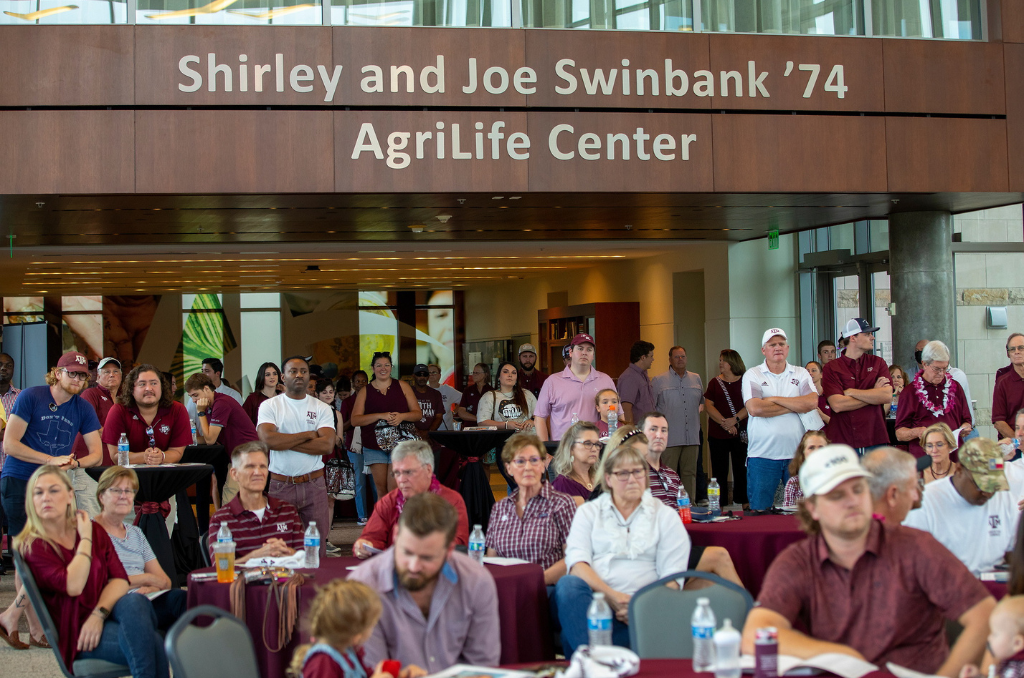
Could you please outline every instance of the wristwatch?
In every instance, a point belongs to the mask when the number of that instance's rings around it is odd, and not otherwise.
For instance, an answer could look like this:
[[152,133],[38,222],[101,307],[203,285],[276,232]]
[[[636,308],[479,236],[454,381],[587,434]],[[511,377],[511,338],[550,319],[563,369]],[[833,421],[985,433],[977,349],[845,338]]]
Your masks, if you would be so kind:
[[104,621],[110,616],[110,610],[101,606],[96,608],[95,612],[99,614]]

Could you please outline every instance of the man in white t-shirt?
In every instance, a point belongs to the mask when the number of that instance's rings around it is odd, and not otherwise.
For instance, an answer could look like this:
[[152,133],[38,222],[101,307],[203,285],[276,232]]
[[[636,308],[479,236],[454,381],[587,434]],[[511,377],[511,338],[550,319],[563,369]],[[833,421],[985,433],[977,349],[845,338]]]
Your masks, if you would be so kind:
[[335,424],[334,413],[330,406],[307,393],[307,385],[310,379],[308,362],[302,357],[296,356],[286,360],[282,366],[282,380],[287,391],[265,401],[260,405],[257,424],[258,437],[271,451],[269,496],[294,505],[298,511],[305,531],[311,521],[316,521],[321,536],[320,555],[324,557],[332,523],[332,517],[329,511],[322,456],[331,453],[335,444]]
[[990,570],[1005,562],[1007,554],[1013,550],[1019,514],[1016,500],[1008,490],[1001,448],[993,440],[978,438],[967,442],[959,448],[960,464],[951,478],[935,481],[926,485],[921,508],[910,512],[902,525],[928,531],[975,574]]
[[748,436],[747,489],[751,510],[766,510],[772,507],[777,486],[788,481],[788,466],[806,429],[801,415],[816,409],[818,396],[812,379],[806,369],[788,363],[789,347],[786,333],[780,328],[771,328],[764,332],[762,339],[762,353],[765,357],[765,362],[748,370],[742,378],[742,397],[749,416],[747,430]]
[[[1014,440],[1024,441],[1024,408],[1016,412],[1015,417],[1014,439],[1005,439],[998,441],[1002,445],[1007,444],[1015,447],[1008,457],[1004,450],[1004,470],[1011,495],[1018,503],[1018,508],[1024,509],[1024,457],[1017,456],[1020,448],[1014,445]],[[1015,460],[1011,461],[1007,460],[1016,456]]]
[[453,419],[452,404],[457,404],[461,401],[462,393],[451,386],[447,384],[441,384],[440,379],[442,374],[441,369],[437,364],[428,364],[428,386],[439,391],[441,394],[444,407],[444,413],[443,422],[439,430],[453,430]]

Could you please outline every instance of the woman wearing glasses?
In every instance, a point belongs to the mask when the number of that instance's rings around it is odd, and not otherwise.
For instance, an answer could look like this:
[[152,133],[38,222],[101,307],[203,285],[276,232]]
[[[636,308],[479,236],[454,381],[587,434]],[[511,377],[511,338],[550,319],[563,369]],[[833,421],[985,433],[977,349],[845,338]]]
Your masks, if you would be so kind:
[[139,488],[138,476],[134,470],[113,465],[102,474],[97,484],[96,496],[102,511],[95,519],[95,523],[102,527],[110,538],[118,557],[128,576],[129,593],[146,595],[164,592],[151,600],[157,619],[157,629],[166,632],[187,609],[187,592],[173,587],[170,579],[163,570],[142,530],[137,526],[124,523],[127,517],[134,514],[134,500]]
[[547,458],[545,447],[537,436],[531,433],[516,433],[507,440],[501,454],[501,460],[517,484],[517,488],[492,507],[486,539],[487,556],[518,558],[539,564],[543,568],[545,582],[550,588],[566,573],[564,557],[565,544],[577,506],[569,496],[556,491],[543,480]]
[[603,593],[613,613],[613,644],[629,648],[628,607],[631,596],[639,589],[664,577],[687,570],[691,546],[689,537],[677,513],[652,496],[648,488],[648,468],[645,460],[648,443],[646,436],[637,430],[624,437],[619,445],[606,451],[599,465],[597,476],[605,491],[596,499],[578,508],[567,541],[565,560],[569,574],[557,581],[555,597],[562,634],[562,648],[566,656],[570,656],[578,646],[587,642],[587,624],[586,613],[594,592]]
[[474,366],[472,374],[472,380],[463,394],[457,414],[460,419],[470,425],[476,425],[478,420],[477,413],[479,404],[484,394],[492,390],[491,383],[491,369],[486,363],[479,363]]
[[952,430],[961,429],[961,439],[972,431],[972,420],[964,391],[948,372],[950,359],[950,354],[946,345],[939,341],[930,341],[922,351],[922,368],[901,395],[896,420],[896,437],[900,441],[909,443],[908,451],[919,459],[926,454],[920,442],[927,428],[937,423],[944,423]]
[[563,434],[552,463],[557,476],[551,485],[554,489],[572,497],[578,506],[583,504],[590,496],[596,485],[596,468],[602,447],[599,430],[593,422],[581,421],[573,425]]

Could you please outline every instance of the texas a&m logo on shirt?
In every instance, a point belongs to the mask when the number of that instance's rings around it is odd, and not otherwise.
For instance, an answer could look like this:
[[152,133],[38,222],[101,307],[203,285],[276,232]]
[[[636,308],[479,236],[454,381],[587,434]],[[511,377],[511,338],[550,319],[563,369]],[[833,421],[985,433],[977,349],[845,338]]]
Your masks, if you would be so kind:
[[285,522],[280,522],[276,524],[277,531],[280,533],[287,533],[289,530],[289,525]]

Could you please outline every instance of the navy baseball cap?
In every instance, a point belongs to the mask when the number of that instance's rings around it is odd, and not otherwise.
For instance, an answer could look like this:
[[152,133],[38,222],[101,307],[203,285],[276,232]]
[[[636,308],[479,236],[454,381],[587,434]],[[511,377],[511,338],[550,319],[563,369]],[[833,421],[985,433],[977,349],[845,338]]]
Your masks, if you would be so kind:
[[854,318],[849,320],[843,331],[843,337],[848,338],[861,333],[871,333],[879,331],[879,327],[872,327],[864,318]]
[[428,375],[429,371],[428,366],[424,364],[416,364],[413,370],[413,375],[417,375],[421,374]]

